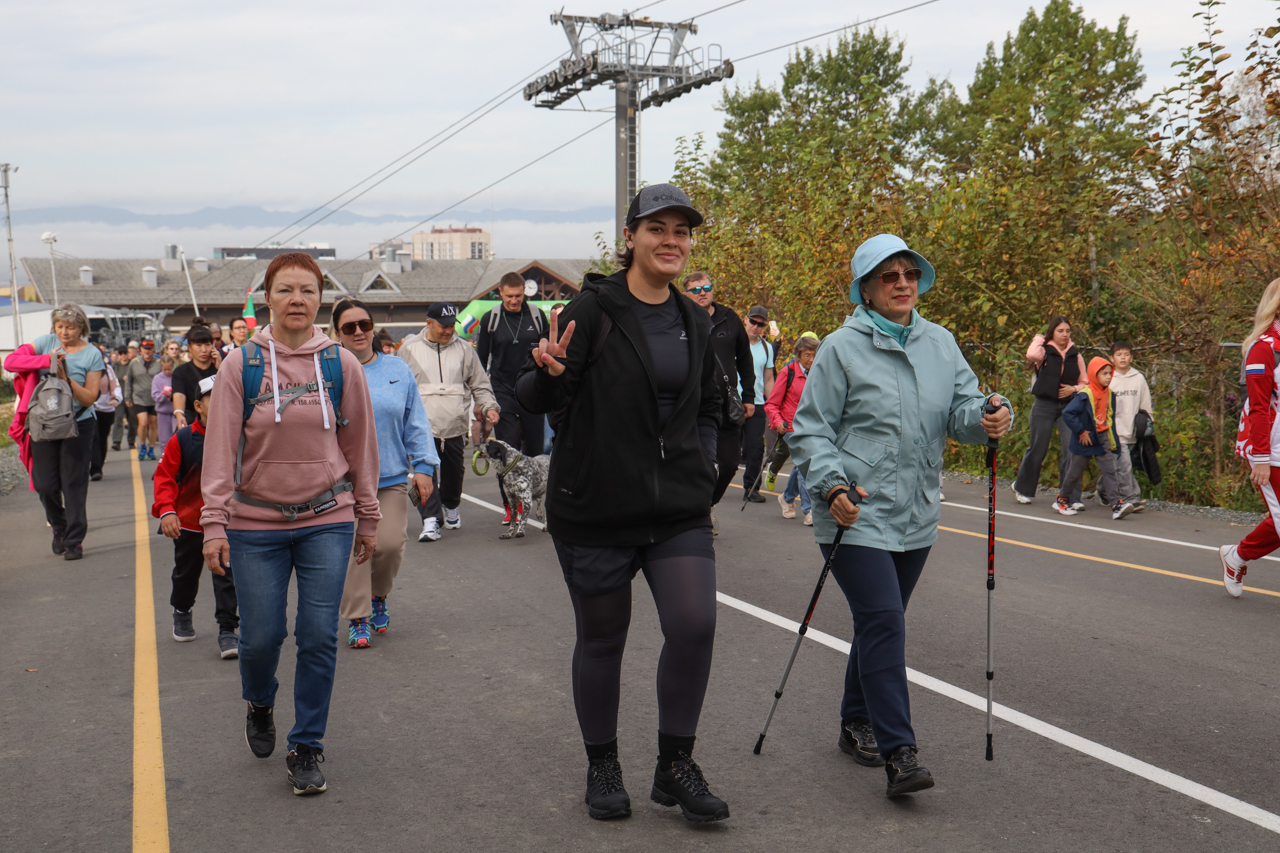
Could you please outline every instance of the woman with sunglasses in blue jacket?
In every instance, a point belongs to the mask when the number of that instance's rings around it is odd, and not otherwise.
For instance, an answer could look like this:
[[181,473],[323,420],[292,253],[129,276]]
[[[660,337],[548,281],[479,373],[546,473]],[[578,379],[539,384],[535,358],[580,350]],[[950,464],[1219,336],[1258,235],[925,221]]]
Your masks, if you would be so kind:
[[[861,244],[852,260],[853,279],[849,295],[856,311],[820,345],[787,442],[814,500],[814,535],[825,559],[839,527],[847,527],[831,570],[848,600],[853,615],[854,633],[842,699],[839,748],[863,766],[886,766],[889,797],[933,787],[933,776],[919,761],[911,722],[905,661],[905,609],[937,535],[941,465],[947,437],[972,445],[1005,435],[1013,419],[1008,401],[999,395],[985,396],[950,331],[919,316],[916,299],[936,281],[933,267],[896,235],[880,234]],[[852,488],[864,499],[856,506],[847,495]],[[1001,408],[986,416],[982,411],[987,401]]]

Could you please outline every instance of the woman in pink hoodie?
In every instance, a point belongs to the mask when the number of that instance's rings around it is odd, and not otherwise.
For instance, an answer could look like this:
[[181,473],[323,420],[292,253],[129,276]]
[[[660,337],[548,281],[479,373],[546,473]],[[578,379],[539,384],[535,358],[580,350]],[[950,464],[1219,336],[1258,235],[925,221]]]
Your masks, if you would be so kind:
[[355,357],[329,339],[314,323],[321,301],[322,272],[312,257],[301,252],[278,255],[265,272],[265,290],[273,321],[222,363],[210,402],[202,469],[204,557],[211,571],[222,575],[224,563],[234,567],[241,623],[239,658],[243,698],[249,703],[245,739],[256,757],[266,758],[276,746],[273,717],[280,650],[287,635],[286,604],[290,575],[296,571],[298,588],[295,634],[298,649],[294,685],[295,724],[288,737],[287,770],[295,794],[321,793],[327,788],[319,766],[335,671],[339,609],[350,553],[364,564],[377,548],[379,462],[374,418],[364,371]]

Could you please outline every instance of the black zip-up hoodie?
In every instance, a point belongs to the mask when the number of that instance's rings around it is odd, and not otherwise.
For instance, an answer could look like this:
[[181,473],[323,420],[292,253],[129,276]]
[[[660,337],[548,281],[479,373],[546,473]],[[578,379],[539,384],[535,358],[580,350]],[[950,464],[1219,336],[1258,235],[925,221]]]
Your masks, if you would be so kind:
[[[531,412],[553,412],[569,402],[569,408],[558,430],[551,459],[546,504],[549,531],[566,543],[577,545],[631,547],[663,541],[685,530],[710,524],[711,497],[715,483],[714,438],[720,417],[717,369],[709,342],[711,319],[706,312],[671,286],[691,343],[689,376],[668,422],[660,428],[656,385],[651,357],[643,328],[632,310],[625,269],[608,277],[587,273],[581,293],[558,316],[560,335],[571,320],[577,323],[564,362],[566,370],[557,378],[534,366],[531,358],[516,385],[517,401]],[[601,347],[595,345],[604,312],[613,321]],[[700,437],[700,429],[713,442],[709,451]],[[596,350],[600,353],[592,364],[586,364]]]

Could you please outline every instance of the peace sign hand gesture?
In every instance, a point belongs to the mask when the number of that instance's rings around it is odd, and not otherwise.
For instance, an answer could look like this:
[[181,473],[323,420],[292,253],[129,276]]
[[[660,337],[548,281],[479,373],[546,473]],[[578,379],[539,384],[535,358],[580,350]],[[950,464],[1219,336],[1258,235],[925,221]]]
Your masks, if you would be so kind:
[[550,319],[548,337],[539,341],[538,347],[533,350],[533,357],[536,365],[552,376],[559,376],[564,372],[565,366],[561,361],[565,356],[576,325],[576,321],[570,321],[567,326],[562,337],[558,336],[558,317],[554,314]]

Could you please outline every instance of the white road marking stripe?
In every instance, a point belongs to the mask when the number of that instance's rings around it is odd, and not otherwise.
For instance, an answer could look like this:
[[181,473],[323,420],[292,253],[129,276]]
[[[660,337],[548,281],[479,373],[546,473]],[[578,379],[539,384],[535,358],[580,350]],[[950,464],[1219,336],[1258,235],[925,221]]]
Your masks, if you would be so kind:
[[[505,508],[482,500],[464,493],[460,497],[470,502],[491,510],[501,514],[505,514]],[[531,518],[526,518],[526,525],[534,527],[540,530],[545,530],[545,525]]]
[[[998,718],[1082,753],[1276,833],[1280,833],[1280,816],[1228,795],[1102,745],[995,702],[994,715]],[[985,698],[908,667],[908,681],[985,713],[986,705]],[[793,633],[799,630],[799,624],[769,611],[718,591],[717,600],[726,605]],[[811,627],[805,637],[847,656],[851,650],[849,643]]]
[[[1218,546],[1195,543],[1083,524],[1082,522],[1069,522],[1053,519],[1042,518],[1008,511],[997,510],[997,515],[1069,527],[1077,531],[1081,529],[1168,544],[1217,552]],[[989,511],[987,507],[970,506],[949,501],[944,501],[941,506],[977,511],[985,514]],[[1262,559],[1280,562],[1280,558],[1267,556]]]

